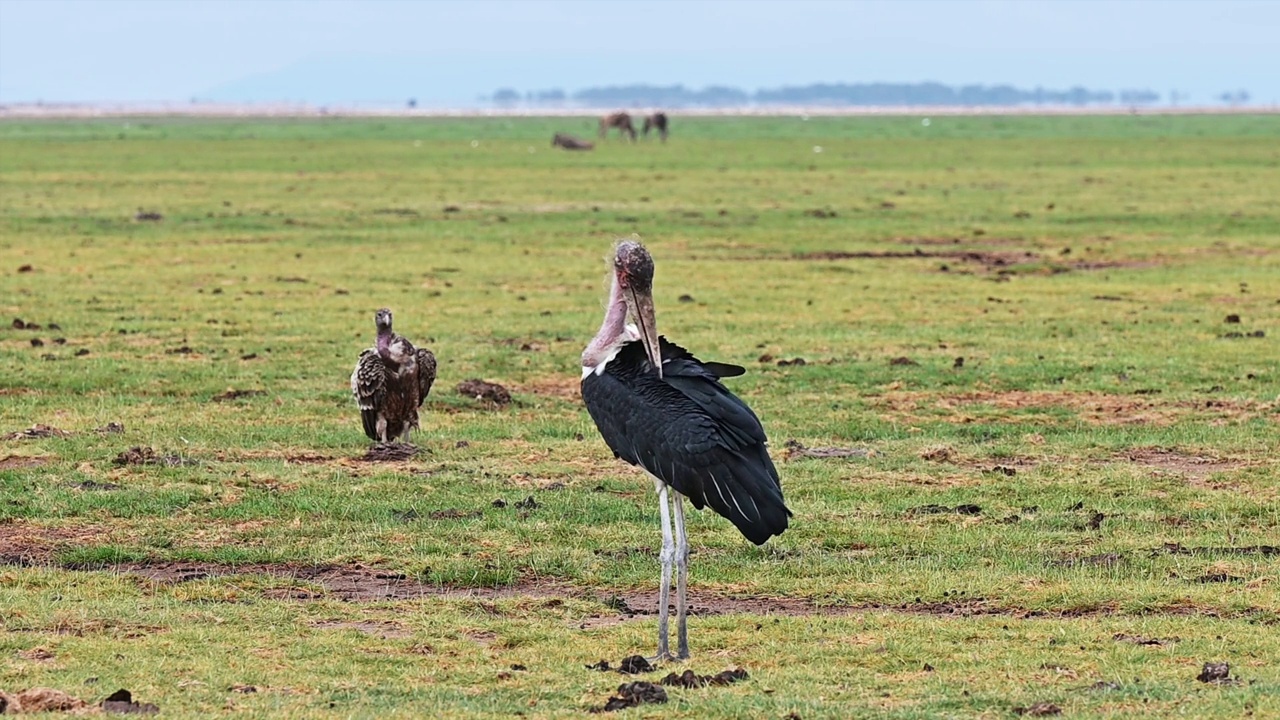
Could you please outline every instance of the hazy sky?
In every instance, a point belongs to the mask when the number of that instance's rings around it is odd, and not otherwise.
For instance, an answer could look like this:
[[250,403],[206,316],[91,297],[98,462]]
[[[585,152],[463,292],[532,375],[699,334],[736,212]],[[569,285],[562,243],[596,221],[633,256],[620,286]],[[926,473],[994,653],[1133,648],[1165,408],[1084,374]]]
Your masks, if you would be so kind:
[[720,83],[746,89],[816,82],[940,82],[1104,89],[1149,88],[1166,97],[1171,89],[1190,94],[1192,101],[1208,103],[1225,90],[1247,89],[1255,102],[1280,103],[1280,1],[1108,2],[1093,0],[1059,2],[972,0],[874,2],[793,0],[686,1],[383,0],[0,0],[0,101],[87,101],[288,100],[318,103],[401,103],[410,96],[429,106],[470,104],[500,87],[530,90],[644,82],[698,87]]

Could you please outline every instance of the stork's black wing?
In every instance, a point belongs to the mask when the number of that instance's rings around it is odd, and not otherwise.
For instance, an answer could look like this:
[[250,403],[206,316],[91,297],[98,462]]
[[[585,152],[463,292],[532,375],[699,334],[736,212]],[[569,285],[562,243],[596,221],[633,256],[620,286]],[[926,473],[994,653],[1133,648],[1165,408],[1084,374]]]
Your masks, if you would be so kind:
[[382,408],[386,393],[385,376],[385,368],[382,360],[375,349],[366,349],[361,354],[351,377],[351,388],[361,413],[363,428],[369,438],[376,441],[382,439],[378,436],[377,427],[378,416]]
[[790,512],[784,504],[778,474],[767,452],[765,432],[749,407],[720,383],[719,378],[743,374],[739,366],[700,362],[688,352],[664,339],[660,340],[663,363],[663,378],[657,378],[639,342],[626,343],[599,375],[592,373],[582,380],[583,400],[611,450],[620,458],[645,469],[687,497],[698,509],[708,506],[730,520],[750,540],[758,545],[787,529]]

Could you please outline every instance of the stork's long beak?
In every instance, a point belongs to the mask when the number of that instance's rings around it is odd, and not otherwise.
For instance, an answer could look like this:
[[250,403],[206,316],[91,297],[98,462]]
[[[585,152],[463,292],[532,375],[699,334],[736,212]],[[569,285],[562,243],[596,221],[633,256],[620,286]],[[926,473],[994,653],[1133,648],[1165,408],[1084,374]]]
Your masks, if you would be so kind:
[[658,376],[662,378],[662,364],[653,298],[651,291],[639,291],[629,288],[626,292],[641,335],[641,339],[650,362],[657,372]]

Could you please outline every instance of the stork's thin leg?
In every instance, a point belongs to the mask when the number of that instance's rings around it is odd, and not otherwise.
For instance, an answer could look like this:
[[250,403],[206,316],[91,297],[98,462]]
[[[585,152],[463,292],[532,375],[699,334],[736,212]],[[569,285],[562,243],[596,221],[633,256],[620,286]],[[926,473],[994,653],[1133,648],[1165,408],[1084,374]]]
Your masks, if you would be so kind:
[[658,647],[654,660],[661,661],[670,659],[669,644],[669,604],[673,562],[675,558],[675,546],[668,502],[668,486],[663,482],[655,478],[655,483],[658,493],[663,540],[660,556],[662,567],[659,596]]
[[688,659],[690,655],[688,645],[686,596],[687,586],[689,548],[687,539],[683,506],[683,496],[678,492],[672,491],[674,514],[674,526],[676,546],[677,588],[676,610],[677,614],[677,659]]

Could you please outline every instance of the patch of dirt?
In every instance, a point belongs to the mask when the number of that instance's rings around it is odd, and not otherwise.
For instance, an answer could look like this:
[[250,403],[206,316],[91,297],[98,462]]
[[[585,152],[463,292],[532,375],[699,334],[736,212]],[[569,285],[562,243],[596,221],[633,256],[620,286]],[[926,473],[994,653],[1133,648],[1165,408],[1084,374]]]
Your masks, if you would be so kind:
[[10,455],[7,455],[0,459],[0,470],[5,470],[40,467],[48,462],[49,458],[45,457],[37,457]]
[[30,714],[46,712],[64,712],[79,711],[86,707],[86,702],[57,689],[42,687],[35,687],[11,695],[0,690],[0,714]]
[[123,433],[125,429],[122,423],[113,421],[106,424],[106,425],[95,428],[92,431],[100,435],[121,434]]
[[828,447],[808,448],[796,440],[792,439],[783,444],[786,449],[783,459],[789,461],[795,458],[817,458],[821,459],[832,458],[867,458],[875,456],[875,451],[867,448],[850,448]]
[[1109,568],[1118,564],[1124,560],[1124,556],[1119,553],[1102,553],[1080,557],[1068,557],[1055,561],[1050,564],[1060,567],[1072,568],[1075,567],[1102,567]]
[[210,399],[214,402],[225,402],[239,399],[266,395],[266,391],[260,390],[240,390],[230,389],[222,393],[215,395]]
[[38,647],[28,650],[20,651],[16,654],[21,658],[25,660],[40,662],[51,660],[56,657],[55,653],[43,647]]
[[479,379],[469,379],[460,383],[455,387],[458,394],[481,402],[493,407],[503,407],[511,402],[511,396],[508,390],[499,384],[489,382]]
[[548,378],[542,378],[526,383],[517,389],[521,392],[538,396],[555,398],[570,401],[576,403],[580,401],[581,395],[581,381],[571,376],[566,375]]
[[794,259],[805,260],[822,260],[833,261],[853,259],[944,259],[977,265],[987,271],[1038,261],[1041,257],[1038,253],[1026,251],[956,250],[950,251],[922,250],[918,248],[911,251],[857,251],[853,252],[831,251],[797,254]]
[[[1190,417],[1202,417],[1211,422],[1243,421],[1276,412],[1276,404],[1250,400],[1168,401],[1149,395],[1124,395],[1087,392],[1047,391],[974,391],[950,395],[910,391],[891,390],[882,395],[869,397],[868,401],[883,412],[881,418],[892,421],[919,419],[925,411],[929,419],[965,424],[988,420],[978,417],[980,411],[998,410],[1019,411],[1021,421],[1035,420],[1048,424],[1061,422],[1061,418],[1048,414],[1055,410],[1066,409],[1075,412],[1080,420],[1097,425],[1151,425],[1166,426]],[[1025,410],[1045,410],[1044,416],[1029,416]]]
[[385,639],[399,639],[411,637],[411,633],[402,626],[392,621],[348,621],[330,620],[313,623],[311,627],[321,629],[344,629],[355,630],[364,634]]
[[611,712],[645,704],[660,704],[668,702],[668,697],[664,688],[651,682],[642,681],[621,684],[618,688],[616,694],[610,697],[603,706],[591,708],[589,712],[594,713]]
[[919,456],[926,461],[942,463],[951,462],[955,456],[954,450],[950,446],[942,445],[928,447],[922,451]]
[[9,522],[0,522],[0,564],[23,567],[48,563],[58,552],[68,547],[80,547],[104,543],[108,535],[102,527],[92,525],[53,527],[19,521]]
[[1116,459],[1125,460],[1149,468],[1181,474],[1195,481],[1199,481],[1214,473],[1238,469],[1245,466],[1243,462],[1187,453],[1171,448],[1148,447],[1133,449],[1119,455]]
[[411,444],[397,442],[393,441],[389,443],[377,443],[371,446],[358,460],[365,462],[398,462],[408,460],[419,454],[420,449]]
[[80,482],[72,483],[68,486],[77,489],[92,491],[109,491],[121,489],[120,485],[108,482],[102,483],[92,480],[86,480]]
[[1112,639],[1118,642],[1126,642],[1143,646],[1161,646],[1167,644],[1180,642],[1180,638],[1174,637],[1165,639],[1148,637],[1139,635],[1130,635],[1123,633],[1116,633]]
[[1055,704],[1047,702],[1036,702],[1029,706],[1023,707],[1016,707],[1012,709],[1014,714],[1022,716],[1035,717],[1056,716],[1062,714],[1062,709]]
[[934,504],[928,504],[911,508],[904,513],[910,517],[921,515],[951,514],[968,515],[970,516],[982,514],[982,509],[979,505],[973,504],[963,504],[952,507]]
[[62,438],[72,437],[73,433],[51,426],[37,423],[27,429],[6,434],[2,439],[9,440],[23,440],[47,438],[53,437]]
[[[351,602],[362,602],[432,598],[477,601],[529,598],[557,601],[576,599],[601,603],[601,613],[574,624],[581,629],[602,627],[657,614],[657,590],[613,593],[604,598],[594,590],[552,580],[525,581],[508,587],[461,587],[426,583],[396,571],[362,566],[308,566],[289,564],[251,563],[233,566],[199,562],[159,561],[145,563],[83,564],[63,565],[64,570],[107,571],[138,576],[160,583],[178,583],[208,578],[242,575],[264,575],[287,581],[288,585],[265,591],[266,596],[279,599],[310,600],[325,598]],[[1046,611],[996,605],[978,597],[939,602],[918,600],[900,604],[817,605],[810,599],[790,597],[730,596],[709,592],[689,592],[688,614],[703,617],[732,614],[798,616],[842,616],[863,612],[888,612],[960,617],[1000,615],[1021,618],[1064,618],[1112,616],[1119,612],[1115,606],[1103,605]],[[48,564],[54,550],[46,542],[48,535],[16,539],[3,534],[9,526],[0,524],[0,564],[23,565]],[[1248,616],[1263,611],[1257,607],[1230,610],[1184,605],[1148,609],[1141,614]]]
[[1204,556],[1211,555],[1244,556],[1280,556],[1280,546],[1262,545],[1230,547],[1185,547],[1178,543],[1167,543],[1151,552],[1153,557],[1162,554]]
[[198,465],[200,461],[175,455],[158,455],[150,446],[135,446],[117,455],[112,462],[118,466],[134,465],[176,467]]

